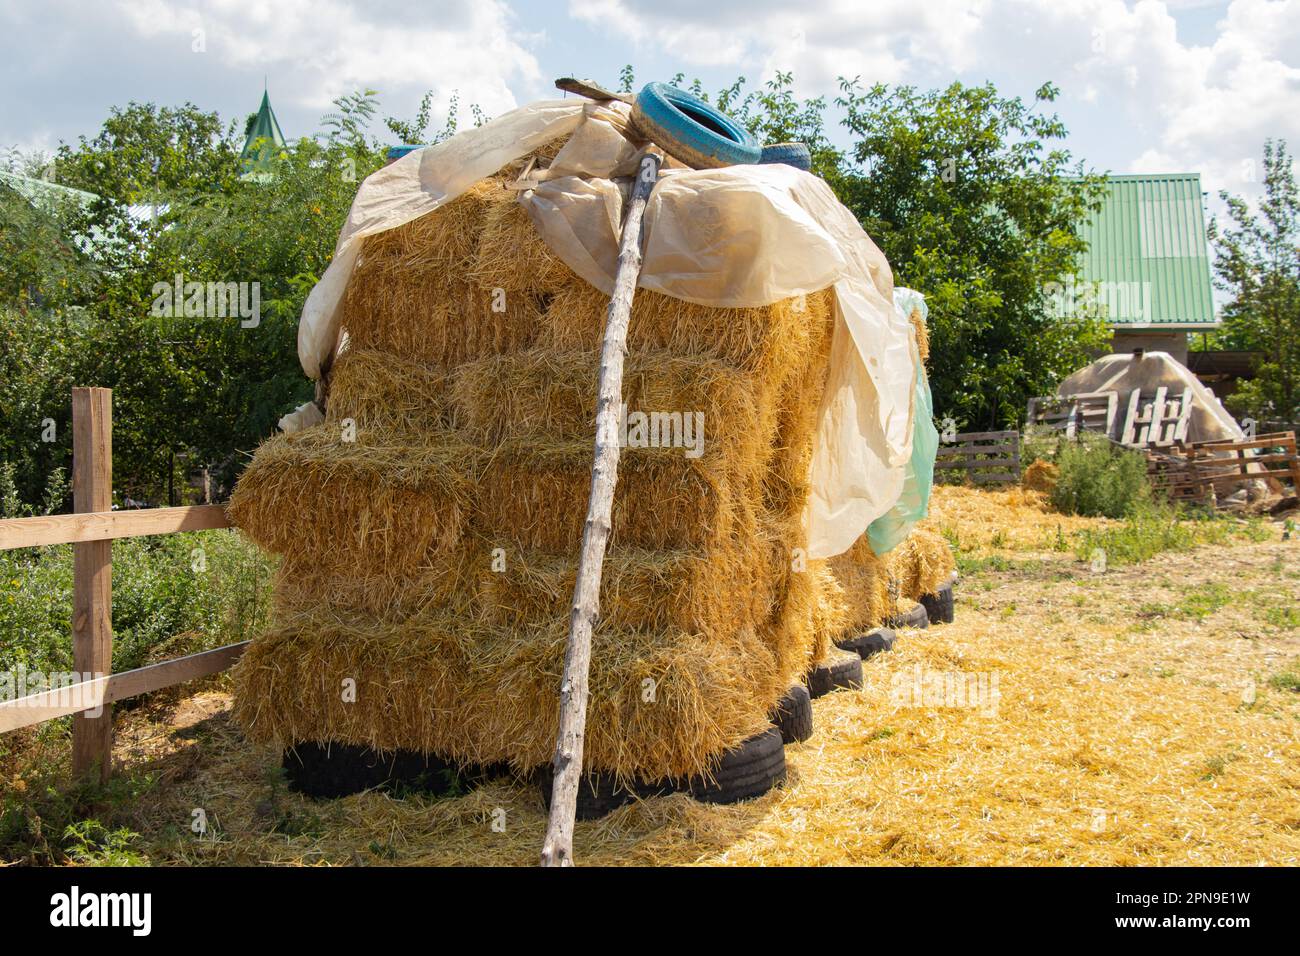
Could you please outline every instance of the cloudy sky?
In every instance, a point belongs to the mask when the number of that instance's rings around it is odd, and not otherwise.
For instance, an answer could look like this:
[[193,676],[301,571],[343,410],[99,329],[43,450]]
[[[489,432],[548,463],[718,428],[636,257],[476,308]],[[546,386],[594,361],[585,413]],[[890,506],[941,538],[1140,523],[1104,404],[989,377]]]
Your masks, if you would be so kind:
[[433,89],[442,108],[454,89],[491,115],[553,93],[553,78],[571,73],[614,84],[622,64],[634,63],[639,83],[683,72],[714,90],[740,75],[759,82],[777,70],[793,70],[801,94],[834,93],[838,75],[927,87],[992,79],[1004,93],[1028,96],[1047,79],[1063,90],[1057,107],[1071,132],[1069,147],[1097,169],[1115,172],[1200,171],[1206,188],[1250,192],[1261,144],[1267,136],[1287,138],[1300,152],[1300,0],[842,0],[534,0],[273,0],[0,0],[0,146],[42,151],[95,130],[111,106],[135,100],[177,105],[187,100],[235,119],[256,109],[265,79],[286,136],[310,135],[335,96],[365,86],[382,92],[382,113],[410,119],[424,90]]

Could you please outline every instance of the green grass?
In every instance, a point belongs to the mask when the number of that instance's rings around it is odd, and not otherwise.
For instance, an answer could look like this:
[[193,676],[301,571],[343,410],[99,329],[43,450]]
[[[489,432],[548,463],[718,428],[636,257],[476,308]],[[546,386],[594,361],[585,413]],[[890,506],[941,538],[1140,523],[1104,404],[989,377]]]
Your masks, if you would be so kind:
[[1108,566],[1135,564],[1167,551],[1187,551],[1204,544],[1223,544],[1236,540],[1260,541],[1269,539],[1269,531],[1260,519],[1243,521],[1225,517],[1186,514],[1169,505],[1147,504],[1129,513],[1120,524],[1100,529],[1086,529],[1076,534],[1074,552],[1079,561],[1088,561],[1097,548],[1105,554]]
[[1215,612],[1249,595],[1235,590],[1225,585],[1213,582],[1185,589],[1183,598],[1171,605],[1147,603],[1140,607],[1138,613],[1141,618],[1176,618],[1186,620],[1202,621]]
[[1293,665],[1290,669],[1272,675],[1268,680],[1269,685],[1275,689],[1300,693],[1300,665]]
[[1285,630],[1293,630],[1300,627],[1300,609],[1293,605],[1282,605],[1265,608],[1262,616],[1264,621],[1274,627]]

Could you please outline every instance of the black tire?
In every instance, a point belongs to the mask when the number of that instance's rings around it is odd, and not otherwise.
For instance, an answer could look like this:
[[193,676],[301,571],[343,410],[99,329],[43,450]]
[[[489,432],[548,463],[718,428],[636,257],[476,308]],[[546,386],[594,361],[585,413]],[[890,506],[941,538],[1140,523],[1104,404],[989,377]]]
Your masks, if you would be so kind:
[[925,628],[929,626],[929,617],[924,605],[918,602],[915,606],[905,612],[892,616],[885,621],[886,626],[894,629],[909,628]]
[[762,796],[786,779],[785,755],[781,732],[775,726],[766,731],[750,738],[718,759],[712,769],[712,780],[702,776],[689,779],[682,789],[695,799],[706,803],[727,804]]
[[785,164],[806,171],[811,171],[811,156],[808,147],[803,143],[796,142],[767,145],[762,147],[759,164]]
[[[618,784],[611,773],[586,774],[580,780],[575,819],[590,820],[600,818],[636,799],[682,792],[702,802],[725,804],[761,796],[785,779],[786,771],[783,742],[779,729],[774,727],[745,741],[736,748],[724,754],[713,763],[711,775],[701,775],[684,780],[650,782],[634,781],[629,787]],[[546,807],[549,811],[554,771],[549,765],[537,775]]]
[[816,699],[838,688],[851,689],[860,689],[863,685],[862,659],[857,653],[844,651],[833,652],[828,660],[810,670],[804,680],[811,698]]
[[866,633],[853,636],[836,642],[837,646],[844,650],[855,652],[864,661],[878,654],[892,650],[896,639],[894,631],[886,627],[878,627]]
[[[580,778],[576,807],[576,819],[586,821],[600,818],[639,797],[643,798],[671,793],[675,788],[668,782],[650,783],[635,781],[629,786],[619,784],[614,774],[603,772],[585,774]],[[554,779],[552,765],[546,765],[537,775],[537,781],[542,793],[545,806],[549,811]]]
[[809,691],[802,685],[796,685],[778,702],[771,715],[771,720],[779,731],[783,742],[788,744],[806,741],[813,733],[813,716]]
[[953,623],[955,616],[954,589],[951,582],[940,587],[934,594],[924,595],[920,598],[920,602],[927,612],[927,619],[930,624],[942,624]]
[[400,794],[411,790],[442,796],[458,796],[473,788],[481,777],[492,775],[492,769],[464,772],[454,764],[434,756],[408,750],[378,751],[365,746],[337,743],[300,742],[284,752],[282,762],[290,790],[315,799],[332,799],[379,788]]

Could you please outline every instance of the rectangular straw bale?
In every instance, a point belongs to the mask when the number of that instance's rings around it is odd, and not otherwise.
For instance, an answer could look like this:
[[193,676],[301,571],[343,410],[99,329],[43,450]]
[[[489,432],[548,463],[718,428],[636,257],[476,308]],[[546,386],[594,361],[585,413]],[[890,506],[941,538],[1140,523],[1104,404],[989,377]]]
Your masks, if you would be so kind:
[[[758,505],[757,495],[739,492],[737,481],[705,458],[687,460],[680,449],[624,448],[621,453],[612,518],[611,545],[657,549],[700,548],[731,537],[753,533]],[[496,449],[480,472],[474,503],[473,525],[480,535],[498,544],[562,553],[571,552],[581,540],[589,502],[592,449],[590,442],[520,443]]]
[[448,369],[481,356],[527,348],[535,336],[541,317],[541,303],[531,295],[513,294],[498,296],[437,266],[382,277],[369,274],[363,261],[352,275],[343,299],[342,324],[349,334],[352,347],[380,351]]
[[925,594],[931,594],[948,581],[956,565],[951,548],[942,534],[932,530],[915,527],[903,541],[883,558],[888,573],[896,580],[900,596],[910,602],[914,602]]
[[513,201],[515,194],[500,177],[490,177],[476,183],[460,196],[430,213],[395,228],[368,236],[364,240],[358,268],[364,268],[366,281],[401,282],[413,272],[422,273],[434,268],[456,275],[463,275],[471,270],[477,253],[479,239],[493,205],[505,200]]
[[358,428],[400,429],[429,432],[445,431],[449,425],[446,397],[448,374],[439,367],[427,365],[377,350],[349,347],[337,358],[330,375],[327,420],[336,424],[351,419]]
[[[593,440],[595,427],[595,403],[600,361],[599,351],[570,352],[535,348],[523,352],[487,357],[459,367],[452,376],[451,399],[458,425],[475,439],[491,446],[505,441],[554,440]],[[760,405],[753,376],[711,358],[658,351],[630,353],[624,368],[623,395],[629,414],[628,425],[636,426],[635,413],[668,413],[678,417],[702,414],[703,455],[745,460],[759,468],[775,434],[775,422]]]
[[[252,644],[235,670],[236,717],[252,740],[283,743],[312,740],[364,744],[383,749],[415,749],[470,763],[508,762],[521,771],[548,763],[553,751],[558,715],[555,699],[562,673],[567,621],[559,620],[545,626],[505,627],[435,612],[391,620],[315,607],[282,621]],[[712,757],[766,728],[770,709],[799,675],[781,668],[765,642],[752,629],[744,628],[724,639],[669,629],[630,633],[600,621],[594,632],[584,766],[650,778],[686,776],[704,771]],[[340,673],[357,680],[357,700],[344,703],[337,689]]]
[[797,521],[801,517],[811,493],[810,471],[833,336],[834,318],[830,309],[808,310],[815,320],[809,329],[807,348],[798,357],[792,357],[788,380],[774,394],[770,403],[776,424],[772,452],[764,479],[764,503],[770,511],[788,521]]
[[479,564],[470,547],[463,545],[430,549],[419,566],[402,570],[389,568],[361,571],[351,566],[323,565],[311,556],[300,553],[287,554],[277,570],[274,583],[273,612],[275,620],[317,606],[344,611],[363,612],[380,617],[396,618],[439,608],[466,614],[474,613],[474,575]]
[[518,193],[514,191],[492,196],[484,215],[477,248],[469,274],[480,287],[487,290],[501,289],[508,294],[548,296],[581,281],[563,261],[550,250],[532,221],[526,208],[518,202]]
[[[611,626],[632,629],[673,628],[714,636],[729,634],[742,626],[757,627],[771,615],[773,582],[784,572],[785,551],[768,543],[748,542],[739,547],[665,551],[634,548],[612,548],[605,557],[601,584],[600,617]],[[481,608],[490,621],[517,626],[541,624],[569,618],[578,562],[575,554],[552,554],[535,551],[506,552],[503,570],[482,575]]]
[[[679,354],[711,357],[747,370],[768,373],[785,369],[810,349],[809,336],[828,324],[834,312],[834,292],[830,289],[781,301],[764,307],[731,309],[699,305],[641,288],[635,296],[628,336],[629,351],[666,350]],[[544,314],[537,341],[540,346],[564,349],[599,349],[610,297],[579,279],[556,291]]]
[[471,486],[465,465],[472,451],[449,435],[422,446],[403,445],[379,430],[360,430],[355,441],[343,441],[337,425],[327,422],[301,432],[278,435],[263,443],[239,480],[228,509],[233,522],[263,548],[280,555],[302,555],[324,566],[357,574],[391,572],[420,567],[434,549],[455,547],[464,529]]
[[885,562],[874,554],[864,534],[845,552],[829,559],[829,566],[845,609],[841,626],[831,637],[851,636],[848,632],[873,628],[881,624],[884,619],[895,612],[888,590],[888,569]]

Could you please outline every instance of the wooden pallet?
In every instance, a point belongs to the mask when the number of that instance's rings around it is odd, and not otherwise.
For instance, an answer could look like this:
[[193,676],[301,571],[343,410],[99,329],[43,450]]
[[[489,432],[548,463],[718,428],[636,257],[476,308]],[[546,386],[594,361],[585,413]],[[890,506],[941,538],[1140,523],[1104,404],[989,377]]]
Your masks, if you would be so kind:
[[963,478],[974,483],[993,483],[1018,482],[1020,478],[1019,432],[1006,431],[961,433],[956,435],[954,441],[939,446],[935,464],[936,475],[949,480]]
[[1110,435],[1114,425],[1118,404],[1118,394],[1113,391],[1082,393],[1066,397],[1036,397],[1028,399],[1027,420],[1028,425],[1064,431],[1067,437],[1075,437],[1080,430],[1092,431]]
[[1294,432],[1278,432],[1242,441],[1224,440],[1181,443],[1170,449],[1148,453],[1148,474],[1154,486],[1164,491],[1172,500],[1202,500],[1225,485],[1250,480],[1291,481],[1294,491],[1300,492],[1300,459]]
[[1151,393],[1134,389],[1131,393],[1126,416],[1119,440],[1124,446],[1136,448],[1168,448],[1185,442],[1190,422],[1192,399],[1190,387],[1184,388],[1181,393],[1171,398],[1166,387],[1162,386]]

